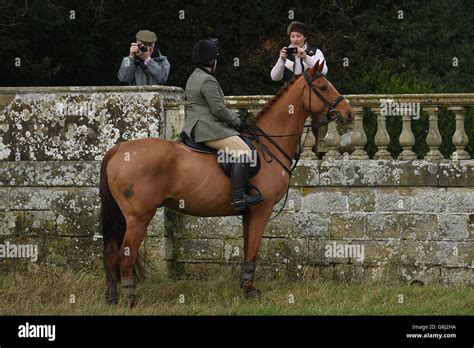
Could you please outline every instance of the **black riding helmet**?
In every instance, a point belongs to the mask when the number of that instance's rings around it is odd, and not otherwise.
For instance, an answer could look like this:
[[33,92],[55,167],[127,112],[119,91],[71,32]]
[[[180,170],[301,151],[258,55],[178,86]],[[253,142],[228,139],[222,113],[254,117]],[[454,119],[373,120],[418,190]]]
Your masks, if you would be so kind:
[[203,65],[216,58],[219,54],[217,45],[213,41],[207,40],[198,40],[193,47],[192,55],[193,63],[197,65]]

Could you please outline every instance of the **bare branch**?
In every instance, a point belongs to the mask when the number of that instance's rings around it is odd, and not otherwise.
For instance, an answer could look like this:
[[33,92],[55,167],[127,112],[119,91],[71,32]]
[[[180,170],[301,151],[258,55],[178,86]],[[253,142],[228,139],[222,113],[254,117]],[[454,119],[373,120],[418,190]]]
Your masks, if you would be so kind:
[[25,9],[23,13],[22,12],[21,17],[25,16],[28,11],[29,7],[28,4],[28,0],[25,0]]

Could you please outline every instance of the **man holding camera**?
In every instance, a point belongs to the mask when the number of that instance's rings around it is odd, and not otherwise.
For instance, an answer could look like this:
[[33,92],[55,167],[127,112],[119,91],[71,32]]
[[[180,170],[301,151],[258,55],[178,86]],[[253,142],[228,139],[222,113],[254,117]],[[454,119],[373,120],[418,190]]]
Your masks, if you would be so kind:
[[167,81],[170,69],[170,65],[166,56],[161,55],[160,51],[156,48],[157,56],[152,58],[157,38],[156,34],[148,30],[140,30],[136,35],[136,42],[131,43],[129,56],[123,58],[120,69],[118,73],[118,78],[121,82],[125,82],[131,85],[163,85]]

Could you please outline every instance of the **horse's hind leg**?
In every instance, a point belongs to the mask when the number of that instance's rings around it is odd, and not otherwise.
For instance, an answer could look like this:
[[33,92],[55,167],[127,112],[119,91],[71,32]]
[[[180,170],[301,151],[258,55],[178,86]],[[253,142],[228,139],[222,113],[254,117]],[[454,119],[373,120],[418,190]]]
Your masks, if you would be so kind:
[[134,267],[137,261],[137,259],[139,248],[146,234],[149,223],[153,217],[155,212],[138,217],[132,216],[125,216],[127,227],[120,253],[119,264],[120,262],[121,280],[122,292],[131,307],[136,306],[136,280],[134,274]]
[[118,304],[118,298],[117,285],[119,281],[120,274],[119,263],[119,249],[114,241],[110,242],[104,250],[104,263],[106,275],[106,287],[107,287],[105,295],[106,301],[109,304]]

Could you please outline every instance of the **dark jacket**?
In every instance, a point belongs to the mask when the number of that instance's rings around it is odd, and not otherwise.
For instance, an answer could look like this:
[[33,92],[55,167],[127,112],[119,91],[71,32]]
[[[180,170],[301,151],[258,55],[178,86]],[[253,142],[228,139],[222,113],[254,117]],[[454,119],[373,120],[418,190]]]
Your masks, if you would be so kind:
[[183,130],[188,136],[196,142],[203,142],[215,140],[239,134],[236,129],[240,124],[240,119],[237,114],[227,109],[224,102],[224,95],[215,77],[199,68],[196,68],[189,78],[186,85],[185,94],[188,105],[185,122]]
[[167,81],[170,69],[170,64],[166,56],[161,55],[157,58],[152,58],[146,65],[138,59],[131,58],[127,56],[123,58],[118,74],[118,79],[122,82],[128,83],[130,85],[136,85],[140,86],[145,85],[163,85]]
[[[283,82],[287,82],[293,78],[294,74],[294,65],[292,70],[289,69],[285,66],[283,78]],[[303,59],[294,55],[290,55],[286,58],[296,64],[301,64],[302,67],[303,65]],[[306,54],[310,56],[312,56],[317,53],[318,48],[316,47],[310,46],[308,45],[306,50]],[[302,70],[305,71],[304,67]]]

